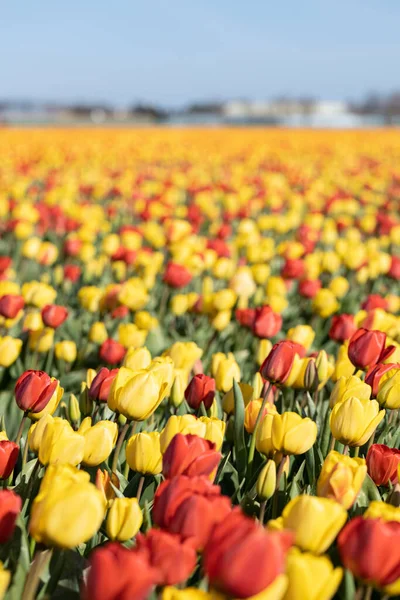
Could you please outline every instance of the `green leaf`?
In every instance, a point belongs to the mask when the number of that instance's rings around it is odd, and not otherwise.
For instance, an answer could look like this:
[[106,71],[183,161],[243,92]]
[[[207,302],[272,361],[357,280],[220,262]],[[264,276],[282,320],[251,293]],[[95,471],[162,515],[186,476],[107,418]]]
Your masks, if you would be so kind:
[[365,492],[369,501],[382,501],[382,500],[381,496],[377,487],[369,475],[367,474],[364,481],[362,488]]
[[235,450],[236,466],[240,477],[244,477],[246,473],[247,463],[247,451],[245,443],[244,428],[244,413],[245,409],[242,391],[235,379],[233,383],[234,401],[235,412],[234,415],[234,446]]

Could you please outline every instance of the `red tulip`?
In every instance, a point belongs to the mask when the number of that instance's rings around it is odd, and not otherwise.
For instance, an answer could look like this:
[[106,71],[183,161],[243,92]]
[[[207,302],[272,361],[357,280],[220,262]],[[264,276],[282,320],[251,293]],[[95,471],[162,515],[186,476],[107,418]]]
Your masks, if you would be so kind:
[[175,585],[184,582],[190,575],[193,571],[196,565],[197,557],[196,551],[190,543],[182,542],[179,535],[169,533],[165,531],[157,529],[150,529],[145,535],[140,533],[136,536],[136,551],[145,556],[147,562],[158,571],[158,585]]
[[20,311],[24,308],[25,302],[23,297],[18,295],[7,294],[0,298],[0,315],[8,319],[12,319],[16,317]]
[[293,363],[296,352],[294,344],[288,340],[284,340],[275,344],[272,348],[269,354],[261,366],[260,371],[263,378],[273,383],[283,383],[289,376]]
[[198,410],[202,401],[206,409],[209,409],[213,403],[215,395],[215,380],[211,377],[210,377],[201,373],[193,377],[187,387],[184,394],[188,405],[194,410]]
[[364,328],[360,328],[354,333],[350,339],[348,350],[349,359],[356,368],[364,370],[388,358],[395,350],[394,346],[385,347],[386,341],[386,334],[377,330],[369,330]]
[[277,577],[285,571],[285,560],[286,552],[293,542],[293,534],[286,532],[269,533],[253,520],[243,515],[239,509],[235,509],[216,526],[210,536],[204,551],[203,561],[204,569],[211,585],[230,597],[239,598],[247,598],[261,592],[274,582]]
[[370,368],[367,372],[365,377],[365,381],[372,389],[372,398],[376,398],[379,391],[380,382],[383,375],[389,371],[393,369],[400,369],[400,365],[398,364],[390,363],[386,364],[378,363]]
[[270,338],[275,336],[280,330],[282,326],[282,316],[274,312],[270,306],[257,307],[255,311],[255,316],[252,329],[255,335],[260,338]]
[[58,385],[58,381],[54,379],[52,380],[48,374],[43,371],[37,370],[27,370],[18,379],[15,386],[15,396],[17,405],[21,410],[36,413],[40,412],[45,408],[52,397]]
[[169,444],[163,458],[163,474],[166,479],[171,479],[176,476],[181,475],[192,477],[204,475],[209,476],[215,471],[221,458],[221,454],[215,451],[215,446],[212,442],[191,434],[185,435],[178,433],[174,437]]
[[45,325],[54,329],[58,328],[68,317],[68,310],[64,306],[54,305],[47,305],[42,309],[41,316],[42,314],[42,319]]
[[10,257],[6,256],[0,256],[0,273],[4,273],[11,265],[12,264],[12,260]]
[[388,301],[378,294],[372,294],[367,297],[367,298],[361,305],[362,309],[366,310],[367,311],[372,310],[377,308],[381,308],[385,310],[388,308]]
[[354,321],[354,315],[348,314],[343,314],[339,315],[333,315],[332,320],[331,326],[329,332],[329,337],[333,340],[339,342],[343,342],[349,339],[353,334],[357,328]]
[[365,519],[361,516],[353,519],[347,524],[338,536],[338,546],[342,564],[357,577],[378,587],[383,587],[392,583],[400,578],[400,522],[386,522],[381,519]]
[[125,356],[126,350],[123,345],[116,341],[112,339],[108,339],[103,342],[100,348],[99,353],[100,359],[105,362],[109,364],[117,364],[121,362]]
[[0,490],[0,543],[3,544],[9,540],[13,534],[15,527],[16,520],[22,508],[22,500],[17,494],[10,490]]
[[397,469],[400,462],[400,450],[393,448],[391,448],[383,444],[373,444],[368,451],[366,459],[368,472],[375,484],[379,486],[382,485],[387,486],[390,480],[394,485],[398,480]]
[[6,440],[2,440],[0,443],[0,479],[6,480],[10,476],[14,469],[16,462],[18,458],[19,450],[19,446],[15,443],[11,441]]
[[304,274],[305,270],[305,266],[303,260],[299,259],[286,259],[285,263],[281,271],[281,276],[286,279],[300,279]]
[[388,275],[392,278],[398,280],[400,280],[400,257],[392,256],[390,269],[389,270]]
[[300,295],[306,298],[313,298],[322,287],[322,281],[318,280],[302,280],[299,284],[298,290]]
[[94,400],[102,402],[107,402],[109,392],[111,385],[119,370],[118,368],[112,369],[110,371],[107,367],[102,367],[96,375],[93,380],[89,389],[89,396]]
[[165,273],[164,274],[163,281],[173,288],[180,288],[184,287],[189,284],[192,279],[192,275],[188,269],[184,266],[171,262],[169,262],[166,267]]
[[238,309],[235,311],[235,315],[236,319],[243,327],[252,328],[253,326],[254,321],[256,313],[256,310],[252,308],[247,308],[243,309]]
[[83,243],[80,239],[76,238],[72,239],[67,239],[64,244],[64,248],[63,248],[66,255],[71,256],[77,256],[79,253],[82,247]]
[[114,319],[122,319],[129,315],[129,309],[126,305],[121,305],[117,307],[111,312],[111,317]]
[[164,481],[158,488],[154,497],[153,520],[158,526],[172,533],[180,534],[183,540],[189,540],[195,549],[200,550],[204,547],[215,524],[224,519],[231,509],[231,503],[229,498],[221,495],[219,486],[213,485],[207,477],[188,477],[183,475]]
[[80,278],[81,274],[81,268],[77,265],[65,265],[64,268],[64,278],[74,283]]
[[89,570],[83,595],[88,600],[146,600],[159,577],[157,570],[150,565],[144,554],[130,550],[118,543],[110,543],[98,548],[89,556]]

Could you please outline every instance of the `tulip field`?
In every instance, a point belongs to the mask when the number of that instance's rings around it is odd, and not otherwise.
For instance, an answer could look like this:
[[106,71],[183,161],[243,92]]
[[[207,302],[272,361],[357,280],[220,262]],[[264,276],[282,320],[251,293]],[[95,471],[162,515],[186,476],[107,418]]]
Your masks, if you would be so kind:
[[395,131],[319,131],[270,129],[2,129],[0,139],[0,600],[66,599],[99,600],[374,600],[400,597],[400,135]]

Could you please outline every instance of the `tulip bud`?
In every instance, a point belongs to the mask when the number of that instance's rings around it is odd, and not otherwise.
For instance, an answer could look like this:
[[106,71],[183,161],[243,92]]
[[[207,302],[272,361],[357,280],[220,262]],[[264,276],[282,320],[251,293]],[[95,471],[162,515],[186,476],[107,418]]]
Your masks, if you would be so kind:
[[99,345],[106,341],[108,337],[107,331],[104,322],[95,322],[91,327],[88,335],[90,343],[91,342]]
[[319,381],[318,373],[315,359],[310,359],[307,364],[304,376],[304,389],[310,392],[314,392],[318,389]]
[[63,360],[68,363],[72,363],[76,360],[77,354],[77,350],[75,342],[70,340],[64,340],[55,344],[55,355],[58,360]]
[[79,402],[75,395],[70,393],[70,397],[68,411],[68,416],[71,423],[76,423],[80,420],[81,416],[80,410],[79,407]]
[[289,376],[294,360],[296,354],[294,345],[289,341],[281,341],[274,345],[266,359],[260,368],[260,372],[263,378],[273,383],[283,383]]
[[64,306],[52,305],[46,305],[42,310],[41,314],[43,322],[45,326],[50,327],[54,329],[58,328],[68,317],[68,310]]
[[112,502],[111,507],[108,513],[106,521],[106,532],[110,540],[117,540],[121,543],[133,538],[139,530],[143,521],[143,516],[137,498],[123,498],[117,497]]
[[6,440],[2,440],[0,443],[0,480],[6,480],[10,476],[14,469],[18,456],[19,452],[19,448],[17,444],[11,441]]
[[81,390],[79,398],[79,407],[80,411],[84,417],[90,416],[92,414],[94,403],[92,399],[89,394],[89,391],[87,387],[86,383],[82,383]]
[[270,499],[273,495],[275,491],[276,485],[276,465],[273,459],[268,460],[258,476],[256,487],[257,493],[260,499],[264,501]]
[[186,388],[188,375],[186,370],[180,369],[174,369],[174,382],[172,386],[169,398],[170,403],[175,407],[179,407],[183,400],[184,399],[185,389]]
[[116,496],[113,486],[119,489],[120,485],[118,477],[114,472],[111,476],[106,470],[97,469],[96,473],[95,482],[96,487],[101,491],[104,496],[105,501],[107,502],[114,499]]

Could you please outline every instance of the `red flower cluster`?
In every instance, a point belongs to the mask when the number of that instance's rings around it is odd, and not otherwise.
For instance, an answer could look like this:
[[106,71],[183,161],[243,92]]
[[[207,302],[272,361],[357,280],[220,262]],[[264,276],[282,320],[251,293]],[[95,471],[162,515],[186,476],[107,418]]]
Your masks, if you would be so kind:
[[266,305],[252,309],[237,309],[235,315],[238,322],[243,326],[252,330],[255,335],[260,338],[269,338],[273,337],[281,330],[282,324],[282,316],[274,312],[270,306]]

